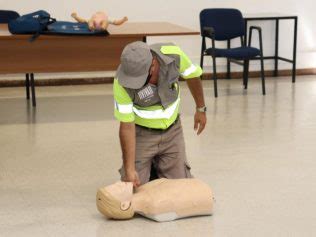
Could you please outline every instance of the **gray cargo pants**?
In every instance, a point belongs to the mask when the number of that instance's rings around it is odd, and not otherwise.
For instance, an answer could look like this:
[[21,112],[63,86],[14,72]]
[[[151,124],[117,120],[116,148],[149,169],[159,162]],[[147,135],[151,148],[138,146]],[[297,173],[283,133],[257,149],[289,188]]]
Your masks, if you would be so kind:
[[[161,178],[177,179],[182,178],[191,178],[192,176],[190,172],[190,166],[187,161],[185,150],[185,146],[182,128],[180,118],[173,124],[173,125],[166,130],[160,130],[150,129],[139,126],[136,125],[136,155],[135,166],[138,173],[141,184],[147,183],[150,178],[152,164],[155,169],[158,177]],[[120,170],[121,178],[123,179],[125,174],[123,166]]]

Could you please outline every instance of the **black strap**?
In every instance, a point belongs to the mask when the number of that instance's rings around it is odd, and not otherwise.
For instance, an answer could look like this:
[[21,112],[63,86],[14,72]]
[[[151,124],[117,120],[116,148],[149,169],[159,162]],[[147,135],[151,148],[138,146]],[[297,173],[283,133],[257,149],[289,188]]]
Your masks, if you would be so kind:
[[41,33],[41,31],[36,32],[33,36],[30,37],[28,41],[31,42],[35,41],[40,35]]
[[[39,30],[41,31],[36,32],[34,35],[29,38],[29,42],[33,42],[39,37],[42,32],[43,34],[43,30]],[[56,22],[56,18],[52,18],[50,17],[47,23],[45,29],[47,26],[48,25],[49,25],[55,22]]]
[[46,25],[49,25],[57,21],[56,18],[50,18],[48,24]]

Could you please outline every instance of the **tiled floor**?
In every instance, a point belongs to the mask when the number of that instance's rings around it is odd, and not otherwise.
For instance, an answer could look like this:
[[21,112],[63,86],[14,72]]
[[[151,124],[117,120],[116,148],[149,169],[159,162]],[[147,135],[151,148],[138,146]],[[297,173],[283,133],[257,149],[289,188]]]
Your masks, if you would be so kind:
[[37,87],[38,106],[35,110],[26,102],[23,88],[0,88],[0,236],[63,237],[118,236],[182,236],[217,236],[221,237],[232,236],[248,237],[267,236],[316,236],[316,80],[315,76],[297,77],[297,82],[294,86],[288,78],[268,78],[267,83],[267,96],[261,96],[260,80],[256,79],[250,80],[248,92],[243,91],[240,80],[219,80],[219,97],[214,100],[212,81],[203,81],[208,109],[208,123],[205,132],[200,136],[195,135],[193,129],[193,114],[195,107],[186,85],[182,82],[182,117],[188,156],[195,176],[209,183],[213,189],[216,200],[214,216],[185,219],[167,223],[156,223],[140,217],[127,221],[111,221],[104,218],[97,212],[95,205],[95,195],[97,188],[114,182],[119,178],[117,170],[121,162],[118,135],[118,122],[113,119],[113,113],[112,85],[71,86],[59,87]]

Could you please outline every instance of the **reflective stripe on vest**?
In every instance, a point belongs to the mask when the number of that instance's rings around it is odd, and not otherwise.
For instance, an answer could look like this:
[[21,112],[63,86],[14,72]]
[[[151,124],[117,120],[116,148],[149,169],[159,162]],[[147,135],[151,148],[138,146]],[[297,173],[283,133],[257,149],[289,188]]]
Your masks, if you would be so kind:
[[128,114],[133,112],[133,103],[127,104],[118,104],[115,100],[114,103],[115,107],[118,111],[119,112],[123,114]]
[[192,73],[196,71],[197,67],[193,64],[191,64],[191,66],[185,70],[185,71],[180,74],[185,77],[190,75]]
[[138,116],[145,119],[168,119],[173,115],[176,110],[177,106],[179,105],[180,99],[179,97],[173,104],[166,109],[165,110],[161,109],[151,111],[149,110],[141,110],[134,107],[133,108],[134,113]]

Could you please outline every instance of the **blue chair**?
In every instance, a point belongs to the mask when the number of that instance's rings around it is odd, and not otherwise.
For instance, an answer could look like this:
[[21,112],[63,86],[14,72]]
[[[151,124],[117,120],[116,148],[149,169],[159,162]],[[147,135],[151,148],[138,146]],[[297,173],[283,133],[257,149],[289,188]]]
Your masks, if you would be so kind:
[[[36,105],[35,97],[34,78],[34,74],[32,73],[26,73],[25,83],[26,91],[26,97],[28,101],[30,98],[30,92],[29,87],[31,86],[32,91],[33,105]],[[0,10],[0,24],[7,24],[12,20],[16,19],[16,18],[20,17],[19,13],[9,10]],[[31,84],[30,82],[31,79]]]
[[[261,27],[250,26],[249,42],[247,47],[244,42],[245,32],[245,26],[243,17],[240,11],[236,9],[205,9],[200,12],[200,23],[202,40],[200,64],[203,69],[203,61],[205,56],[211,56],[213,61],[213,71],[214,89],[215,97],[218,97],[217,85],[216,62],[216,58],[227,58],[227,77],[230,78],[230,63],[232,62],[240,65],[244,67],[243,78],[244,89],[247,89],[248,84],[249,60],[260,59],[261,63],[262,92],[265,96],[265,83],[263,59],[262,36]],[[251,46],[252,30],[257,30],[259,34],[259,38],[260,50]],[[235,48],[230,48],[231,40],[239,37],[241,41],[241,47]],[[227,49],[217,48],[215,46],[215,41],[227,41]],[[209,48],[206,47],[206,38],[210,38],[212,42],[212,46]]]

